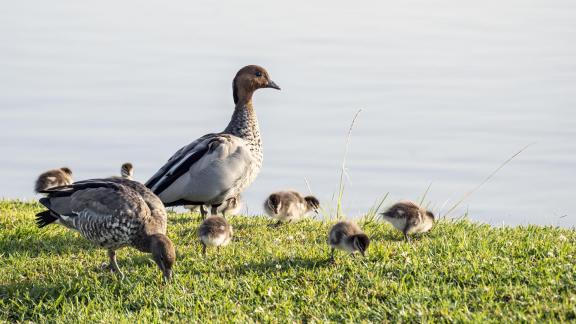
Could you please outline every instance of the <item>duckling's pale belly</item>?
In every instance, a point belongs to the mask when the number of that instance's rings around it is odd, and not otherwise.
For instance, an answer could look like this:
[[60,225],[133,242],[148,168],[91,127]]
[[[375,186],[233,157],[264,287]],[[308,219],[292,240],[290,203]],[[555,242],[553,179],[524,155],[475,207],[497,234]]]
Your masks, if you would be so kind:
[[433,223],[434,222],[427,220],[425,220],[416,225],[411,227],[408,231],[408,233],[412,234],[413,233],[422,233],[427,232],[432,229]]
[[305,216],[306,212],[306,205],[302,203],[292,203],[287,206],[283,206],[277,215],[272,212],[268,213],[273,219],[284,222],[288,222],[297,221],[301,219]]
[[347,244],[343,242],[337,245],[331,245],[335,248],[346,252],[351,254],[357,252],[357,250],[351,245],[353,244]]
[[385,220],[392,224],[395,228],[403,232],[406,226],[406,218],[398,218],[392,217],[382,216]]
[[230,241],[230,237],[229,235],[224,233],[225,234],[215,235],[204,235],[200,237],[201,240],[205,245],[210,246],[224,246],[228,245]]

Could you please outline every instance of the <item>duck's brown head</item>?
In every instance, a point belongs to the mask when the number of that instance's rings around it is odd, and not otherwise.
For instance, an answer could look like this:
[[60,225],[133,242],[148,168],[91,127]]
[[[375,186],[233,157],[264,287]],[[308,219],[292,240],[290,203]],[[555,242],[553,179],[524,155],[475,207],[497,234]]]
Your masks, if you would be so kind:
[[163,273],[163,277],[165,281],[169,281],[172,277],[172,269],[176,259],[176,255],[174,246],[170,239],[166,236],[162,234],[156,234],[151,236],[150,249],[152,253],[152,257],[155,262]]
[[251,101],[252,95],[255,90],[262,88],[273,88],[279,90],[281,89],[275,82],[271,80],[267,71],[262,67],[255,65],[248,65],[238,71],[233,81],[233,95],[235,104],[244,103]]

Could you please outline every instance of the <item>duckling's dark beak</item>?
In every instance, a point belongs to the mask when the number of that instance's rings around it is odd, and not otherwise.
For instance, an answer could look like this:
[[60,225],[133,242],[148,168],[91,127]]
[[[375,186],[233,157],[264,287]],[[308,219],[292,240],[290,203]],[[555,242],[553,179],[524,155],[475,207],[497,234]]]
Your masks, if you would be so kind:
[[274,81],[270,80],[268,80],[268,83],[266,87],[269,88],[273,88],[278,90],[282,90],[281,89]]
[[365,251],[364,250],[360,250],[361,255],[364,257],[365,257]]

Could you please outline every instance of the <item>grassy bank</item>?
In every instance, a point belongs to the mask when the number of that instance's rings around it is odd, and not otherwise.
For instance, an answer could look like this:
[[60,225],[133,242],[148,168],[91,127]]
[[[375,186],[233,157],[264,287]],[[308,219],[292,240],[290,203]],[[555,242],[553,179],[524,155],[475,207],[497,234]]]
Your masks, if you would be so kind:
[[217,252],[210,249],[208,258],[202,258],[196,236],[198,215],[170,214],[169,233],[177,247],[178,259],[175,269],[176,279],[167,286],[160,285],[160,272],[148,256],[129,248],[118,251],[118,261],[126,276],[124,282],[99,267],[107,260],[105,251],[93,248],[75,233],[58,226],[36,229],[33,215],[41,209],[38,204],[5,201],[0,203],[0,321],[95,321],[220,320],[287,321],[291,320],[378,321],[413,321],[440,320],[491,321],[576,320],[576,231],[547,227],[495,228],[466,221],[441,221],[431,233],[409,245],[401,240],[401,235],[386,224],[371,222],[363,226],[373,241],[366,259],[348,257],[339,253],[334,265],[326,263],[329,251],[325,242],[329,224],[311,220],[279,228],[269,228],[267,219],[260,217],[232,217],[231,222],[235,229],[236,240],[228,247]]

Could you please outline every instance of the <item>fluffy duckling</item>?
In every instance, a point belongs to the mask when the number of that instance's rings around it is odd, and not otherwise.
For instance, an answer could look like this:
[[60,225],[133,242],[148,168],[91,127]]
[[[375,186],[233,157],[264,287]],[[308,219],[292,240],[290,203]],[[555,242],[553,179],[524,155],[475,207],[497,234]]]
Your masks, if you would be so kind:
[[356,223],[349,221],[342,221],[335,224],[331,229],[328,236],[328,242],[331,247],[331,252],[330,261],[334,262],[334,250],[339,249],[352,254],[358,251],[364,256],[366,251],[370,244],[370,240],[368,237],[360,228]]
[[202,252],[205,256],[207,246],[215,246],[219,248],[221,246],[225,246],[229,244],[232,238],[233,232],[232,226],[228,223],[224,217],[218,216],[210,216],[201,223],[198,232],[200,241],[202,245]]
[[385,212],[381,214],[384,219],[392,224],[397,229],[403,232],[406,241],[410,242],[409,234],[421,233],[428,232],[433,226],[435,218],[434,214],[411,201],[400,201],[392,206]]
[[54,223],[58,223],[77,231],[84,237],[96,245],[107,250],[110,261],[110,270],[119,274],[121,278],[125,277],[120,270],[116,261],[116,250],[126,246],[131,246],[143,252],[151,253],[154,260],[162,272],[165,280],[172,279],[172,269],[176,256],[174,247],[170,239],[166,236],[167,216],[165,209],[161,201],[146,186],[134,181],[119,178],[115,179],[96,179],[77,182],[70,185],[53,188],[44,191],[48,196],[39,200],[48,210],[36,214],[38,228]]
[[72,173],[71,169],[67,167],[61,167],[63,168],[49,170],[39,175],[36,181],[35,186],[35,192],[38,193],[45,190],[55,187],[68,185],[73,182]]
[[132,163],[128,162],[121,165],[121,177],[125,179],[132,180],[133,178],[133,167]]
[[278,221],[276,225],[286,222],[296,221],[302,218],[307,213],[311,211],[317,211],[320,205],[318,199],[313,196],[308,196],[304,197],[299,193],[295,191],[280,191],[271,194],[264,203],[264,210],[270,217]]
[[[227,127],[223,131],[207,134],[180,149],[146,182],[146,186],[159,196],[166,206],[200,205],[219,206],[228,199],[242,193],[256,178],[261,168],[263,159],[263,150],[261,137],[255,109],[253,105],[253,93],[259,89],[266,88],[281,89],[278,85],[272,81],[268,73],[264,68],[254,65],[249,65],[239,70],[232,82],[235,108]],[[203,216],[207,215],[206,209],[200,208]]]
[[225,218],[226,214],[235,215],[239,213],[243,205],[241,200],[241,196],[239,195],[234,197],[227,199],[225,203],[224,203],[216,209],[216,213],[221,213]]
[[[241,195],[239,195],[228,199],[222,204],[214,209],[212,206],[211,213],[213,215],[217,215],[221,213],[224,218],[227,214],[230,215],[235,215],[239,213],[243,205],[241,198]],[[190,205],[183,206],[188,209],[192,212],[196,212],[203,208],[206,208],[206,206]],[[208,212],[201,212],[202,216]]]

